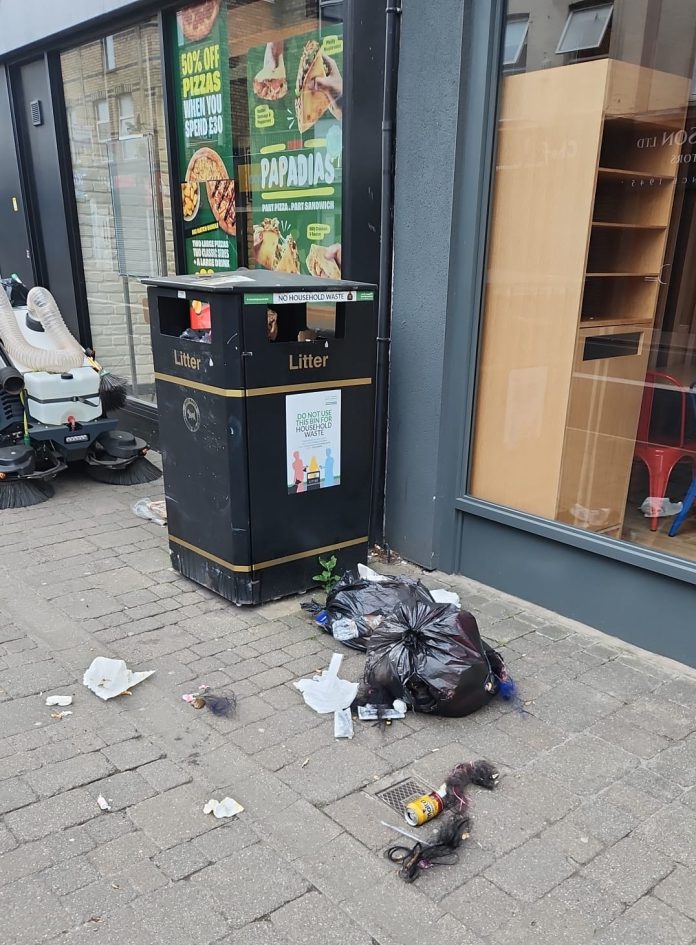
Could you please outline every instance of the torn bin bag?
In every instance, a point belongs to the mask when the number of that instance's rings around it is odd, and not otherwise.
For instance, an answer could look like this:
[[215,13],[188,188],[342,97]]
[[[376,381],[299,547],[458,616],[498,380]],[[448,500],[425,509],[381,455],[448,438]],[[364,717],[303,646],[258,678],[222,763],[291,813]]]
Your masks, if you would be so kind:
[[327,597],[325,608],[316,618],[321,626],[347,646],[357,650],[366,651],[367,641],[379,619],[391,613],[401,604],[422,601],[432,605],[433,600],[427,588],[418,581],[403,577],[391,578],[375,581],[362,577],[356,569],[346,572]]
[[467,716],[489,702],[498,691],[499,681],[489,661],[496,654],[488,649],[481,639],[476,621],[472,614],[447,604],[441,605],[421,601],[396,607],[393,613],[384,619],[368,640],[368,654],[364,680],[368,690],[379,693],[382,701],[402,698],[415,711],[453,717]]

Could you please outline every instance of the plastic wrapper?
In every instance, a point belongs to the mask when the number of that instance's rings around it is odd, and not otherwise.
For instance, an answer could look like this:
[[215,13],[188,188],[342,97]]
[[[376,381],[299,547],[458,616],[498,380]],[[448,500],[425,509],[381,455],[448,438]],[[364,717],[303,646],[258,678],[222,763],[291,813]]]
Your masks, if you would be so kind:
[[[345,573],[339,582],[327,596],[325,608],[315,619],[328,633],[333,633],[333,627],[337,625],[339,635],[335,637],[347,646],[364,652],[367,648],[367,640],[384,617],[401,604],[416,600],[434,604],[433,599],[427,588],[418,581],[403,577],[393,578],[382,576],[377,580],[367,576],[363,578],[356,569]],[[352,623],[357,627],[357,633],[353,631]],[[348,629],[353,636],[346,635]],[[363,569],[366,574],[370,569]]]
[[415,711],[453,717],[465,716],[487,704],[499,689],[498,669],[504,665],[499,655],[486,647],[481,638],[476,621],[472,614],[447,604],[437,604],[419,599],[416,588],[411,588],[412,600],[396,608],[392,614],[384,618],[369,640],[364,682],[373,702],[390,705],[395,699],[402,699]]
[[153,500],[147,497],[140,499],[133,504],[132,509],[135,515],[146,520],[150,520],[159,525],[167,525],[167,518],[166,505],[164,500]]

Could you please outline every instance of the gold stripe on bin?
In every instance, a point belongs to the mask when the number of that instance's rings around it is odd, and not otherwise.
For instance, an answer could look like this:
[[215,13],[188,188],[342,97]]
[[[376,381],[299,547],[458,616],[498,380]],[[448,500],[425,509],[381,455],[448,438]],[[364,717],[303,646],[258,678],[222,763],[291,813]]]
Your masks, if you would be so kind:
[[368,542],[368,536],[362,537],[328,545],[262,562],[254,563],[253,568],[255,571],[269,568],[284,564],[319,555],[332,551],[336,551]]
[[258,388],[251,388],[246,391],[246,396],[250,397],[306,391],[363,386],[367,386],[372,384],[372,378],[369,377],[365,378],[356,378],[340,380],[319,381]]
[[238,398],[262,396],[277,394],[318,390],[364,386],[372,385],[372,377],[310,382],[286,385],[246,389],[226,389],[163,373],[155,372],[155,379],[162,382],[174,384],[189,388],[230,398]]
[[227,561],[185,540],[176,537],[170,533],[169,536],[169,541],[201,556],[231,571],[238,573],[250,573],[252,569],[250,565],[237,565]]
[[261,570],[319,555],[332,551],[336,551],[368,542],[368,535],[357,538],[312,549],[257,563],[252,566],[244,565],[235,565],[185,540],[178,538],[170,533],[169,538],[170,542],[178,545],[230,570],[239,573],[249,573],[253,570]]
[[245,395],[245,391],[240,389],[226,389],[192,380],[158,372],[155,372],[154,376],[156,380],[181,386],[225,397],[234,398],[243,398]]

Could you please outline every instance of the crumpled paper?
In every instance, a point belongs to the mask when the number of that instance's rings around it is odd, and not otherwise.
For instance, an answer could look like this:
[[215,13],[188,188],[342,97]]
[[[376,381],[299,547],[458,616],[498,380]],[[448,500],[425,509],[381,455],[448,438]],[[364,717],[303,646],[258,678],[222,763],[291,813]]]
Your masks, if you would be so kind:
[[96,657],[85,672],[82,683],[104,701],[122,694],[152,675],[155,671],[132,672],[127,666],[124,660],[120,660],[103,657]]
[[204,805],[203,812],[207,814],[212,813],[218,819],[232,817],[244,811],[244,807],[230,797],[226,797],[221,801],[212,798]]

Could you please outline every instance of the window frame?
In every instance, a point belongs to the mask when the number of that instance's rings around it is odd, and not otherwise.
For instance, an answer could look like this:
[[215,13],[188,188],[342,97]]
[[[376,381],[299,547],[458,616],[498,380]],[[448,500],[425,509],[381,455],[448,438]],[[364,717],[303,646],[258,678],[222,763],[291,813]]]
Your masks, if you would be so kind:
[[[504,68],[514,68],[519,65],[521,56],[528,38],[530,21],[530,13],[511,15],[507,17],[504,28],[503,47],[501,62]],[[520,40],[518,44],[516,53],[513,59],[509,60],[505,59],[506,36],[508,25],[519,22],[524,22],[525,26]]]
[[[571,55],[600,49],[604,40],[611,21],[613,16],[614,8],[614,1],[609,2],[595,3],[584,6],[576,6],[569,9],[568,15],[559,39],[555,52],[558,55]],[[609,8],[609,12],[597,42],[593,46],[586,45],[576,46],[564,49],[562,47],[572,23],[574,16],[581,13],[585,13],[591,10],[598,10],[604,8]]]

